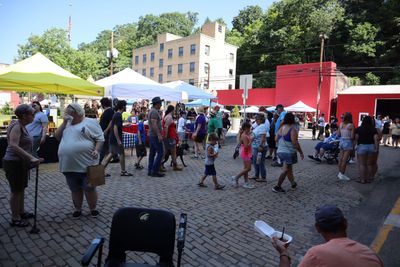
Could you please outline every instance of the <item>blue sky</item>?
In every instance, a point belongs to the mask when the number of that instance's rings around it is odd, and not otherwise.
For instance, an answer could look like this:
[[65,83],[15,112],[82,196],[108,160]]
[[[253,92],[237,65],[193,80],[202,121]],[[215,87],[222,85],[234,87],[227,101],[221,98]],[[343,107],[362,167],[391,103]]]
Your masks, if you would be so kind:
[[157,15],[168,12],[198,12],[199,23],[203,23],[207,16],[212,20],[222,17],[230,29],[233,17],[237,15],[239,11],[249,5],[259,5],[265,11],[273,1],[267,0],[162,0],[81,0],[0,0],[0,63],[13,63],[18,51],[18,44],[25,44],[30,35],[42,35],[44,31],[52,27],[67,28],[69,14],[72,16],[72,39],[71,44],[75,49],[79,43],[93,41],[101,30],[111,29],[117,25],[139,21],[139,17],[148,14]]

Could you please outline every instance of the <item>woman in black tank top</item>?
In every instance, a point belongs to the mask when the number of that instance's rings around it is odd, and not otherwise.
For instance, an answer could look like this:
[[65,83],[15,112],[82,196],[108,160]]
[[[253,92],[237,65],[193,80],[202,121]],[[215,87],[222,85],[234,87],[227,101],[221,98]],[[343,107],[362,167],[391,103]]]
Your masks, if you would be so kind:
[[5,155],[3,159],[3,166],[10,188],[10,205],[12,216],[10,226],[25,227],[30,224],[25,220],[33,217],[33,214],[24,212],[24,191],[28,184],[28,173],[30,167],[36,166],[40,163],[39,159],[32,156],[32,141],[25,127],[25,126],[33,121],[34,114],[34,110],[30,105],[22,104],[15,109],[15,115],[17,116],[18,120],[12,123],[7,130],[7,140],[8,144]]

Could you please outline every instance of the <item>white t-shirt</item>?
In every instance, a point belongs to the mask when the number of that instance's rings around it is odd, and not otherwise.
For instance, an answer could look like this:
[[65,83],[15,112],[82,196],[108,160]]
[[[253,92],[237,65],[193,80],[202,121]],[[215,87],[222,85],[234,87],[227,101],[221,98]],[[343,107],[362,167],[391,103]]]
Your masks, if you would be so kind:
[[97,165],[98,163],[98,159],[93,159],[91,154],[95,147],[96,142],[99,141],[103,142],[104,140],[103,132],[99,124],[96,119],[84,118],[82,122],[74,125],[68,124],[64,130],[58,151],[59,163],[59,168],[61,172],[76,172],[85,173],[88,166]]
[[26,128],[30,136],[33,137],[42,136],[42,134],[43,128],[42,123],[47,123],[49,122],[47,117],[44,113],[39,111],[40,112],[35,113],[34,118],[34,119],[31,124],[26,125]]
[[325,122],[324,117],[321,116],[318,120],[318,124],[320,127],[324,127],[325,126]]
[[179,118],[178,122],[177,131],[178,133],[182,133],[185,132],[185,120],[182,116],[181,118]]

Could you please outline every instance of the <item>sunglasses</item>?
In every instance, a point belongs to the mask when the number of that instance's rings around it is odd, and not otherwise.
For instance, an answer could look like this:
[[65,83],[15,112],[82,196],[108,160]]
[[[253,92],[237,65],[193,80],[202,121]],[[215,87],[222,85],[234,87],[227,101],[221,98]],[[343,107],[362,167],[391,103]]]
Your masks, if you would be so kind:
[[76,110],[73,106],[69,105],[66,107],[74,111],[75,113],[76,111]]

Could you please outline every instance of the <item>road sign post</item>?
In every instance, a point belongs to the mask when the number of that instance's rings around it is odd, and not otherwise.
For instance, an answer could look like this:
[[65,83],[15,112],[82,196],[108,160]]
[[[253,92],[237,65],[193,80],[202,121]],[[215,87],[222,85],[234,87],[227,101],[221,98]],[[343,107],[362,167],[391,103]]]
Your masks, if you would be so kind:
[[247,75],[240,75],[240,89],[241,87],[244,91],[242,97],[243,95],[244,113],[243,111],[244,116],[243,119],[245,122],[246,116],[246,101],[248,97],[248,91],[251,87],[252,89],[252,80],[253,78],[251,74]]

